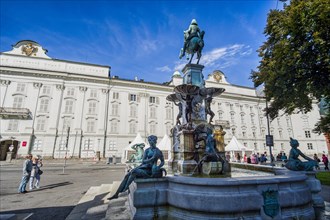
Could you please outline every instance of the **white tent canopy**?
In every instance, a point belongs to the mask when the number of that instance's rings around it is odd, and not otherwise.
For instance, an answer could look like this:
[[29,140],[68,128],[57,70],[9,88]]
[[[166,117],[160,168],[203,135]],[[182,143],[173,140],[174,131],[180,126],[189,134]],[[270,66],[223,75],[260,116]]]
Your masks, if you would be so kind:
[[[171,141],[170,137],[166,134],[165,134],[161,141],[157,144],[157,146],[161,151],[166,152],[167,150],[168,160],[171,154]],[[166,157],[164,154],[165,158],[166,160]]]
[[128,160],[127,156],[128,158],[128,151],[133,151],[133,149],[131,147],[134,145],[138,144],[142,144],[142,143],[146,145],[145,141],[143,139],[140,134],[141,133],[138,133],[134,140],[127,146],[124,149],[124,153],[123,157],[122,162],[126,162]]
[[238,141],[234,135],[231,140],[227,146],[225,147],[225,151],[244,151],[242,152],[247,151],[254,151],[254,149],[246,147],[239,142]]
[[[241,152],[242,157],[245,153],[245,151],[254,151],[254,149],[246,147],[239,142],[238,141],[234,135],[231,140],[227,146],[225,147],[225,151],[230,151],[231,161],[236,161],[234,160],[235,156],[234,152],[237,151]],[[239,160],[238,162],[240,162]]]

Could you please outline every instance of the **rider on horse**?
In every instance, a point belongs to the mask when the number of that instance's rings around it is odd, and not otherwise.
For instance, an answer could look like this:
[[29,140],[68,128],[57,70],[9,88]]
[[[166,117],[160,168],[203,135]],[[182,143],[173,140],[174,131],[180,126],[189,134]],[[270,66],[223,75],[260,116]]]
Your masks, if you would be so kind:
[[202,38],[200,29],[199,28],[196,20],[194,19],[193,18],[189,27],[185,32],[184,30],[184,45],[182,49],[181,48],[180,59],[181,59],[185,54],[187,46],[190,40],[194,37]]

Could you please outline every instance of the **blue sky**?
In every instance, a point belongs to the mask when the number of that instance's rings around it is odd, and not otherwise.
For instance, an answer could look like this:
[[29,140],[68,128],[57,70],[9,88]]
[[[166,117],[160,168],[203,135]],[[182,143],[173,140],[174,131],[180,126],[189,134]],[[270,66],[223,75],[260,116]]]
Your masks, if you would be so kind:
[[111,75],[116,75],[121,78],[132,79],[136,76],[147,81],[163,83],[170,80],[174,70],[181,70],[187,61],[178,59],[180,50],[183,45],[183,31],[187,29],[192,19],[196,19],[200,28],[205,31],[203,55],[200,64],[205,66],[203,73],[205,77],[216,69],[224,72],[229,82],[237,85],[253,87],[253,83],[249,78],[251,69],[256,69],[260,59],[256,51],[266,39],[263,32],[269,10],[284,6],[276,0],[248,0],[162,1],[151,0],[139,1],[115,1],[87,0],[35,1],[1,0],[0,52],[10,51],[12,45],[21,40],[34,40],[48,50],[48,56],[53,58],[111,66]]

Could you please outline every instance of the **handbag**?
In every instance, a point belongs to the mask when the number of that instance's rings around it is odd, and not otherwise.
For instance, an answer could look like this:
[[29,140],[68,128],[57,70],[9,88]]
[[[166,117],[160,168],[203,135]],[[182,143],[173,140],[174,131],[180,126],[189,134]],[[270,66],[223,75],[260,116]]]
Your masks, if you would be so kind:
[[40,168],[38,171],[39,176],[40,175],[44,174],[43,173],[43,172]]

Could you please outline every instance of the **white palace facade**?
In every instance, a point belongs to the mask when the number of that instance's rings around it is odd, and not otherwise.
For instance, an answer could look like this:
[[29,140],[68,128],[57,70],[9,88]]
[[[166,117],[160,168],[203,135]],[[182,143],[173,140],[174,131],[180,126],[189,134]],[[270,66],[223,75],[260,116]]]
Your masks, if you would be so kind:
[[[102,157],[122,157],[124,148],[139,134],[145,139],[151,134],[157,135],[160,141],[165,134],[170,135],[170,130],[175,124],[178,107],[166,100],[167,96],[172,93],[175,86],[182,84],[182,77],[179,72],[175,72],[169,82],[161,84],[139,80],[129,80],[110,75],[110,66],[105,66],[54,59],[47,56],[47,50],[43,49],[37,42],[25,40],[13,45],[13,50],[0,53],[0,97],[1,143],[0,160],[4,160],[10,147],[17,158],[29,153],[54,158],[93,158],[98,150]],[[254,88],[233,85],[227,82],[223,73],[217,70],[207,76],[206,87],[218,87],[225,88],[225,92],[219,97],[214,98],[211,107],[215,115],[214,122],[224,125],[226,133],[225,142],[229,143],[233,135],[248,148],[254,148],[256,152],[268,151],[265,142],[265,136],[267,132],[267,121],[263,111],[265,107],[265,100],[258,96]],[[306,114],[283,115],[270,122],[270,132],[274,137],[273,153],[290,152],[289,137],[295,137],[300,143],[300,149],[308,155],[328,153],[325,137],[312,132],[313,127],[320,117],[318,105],[314,102],[312,111]]]

